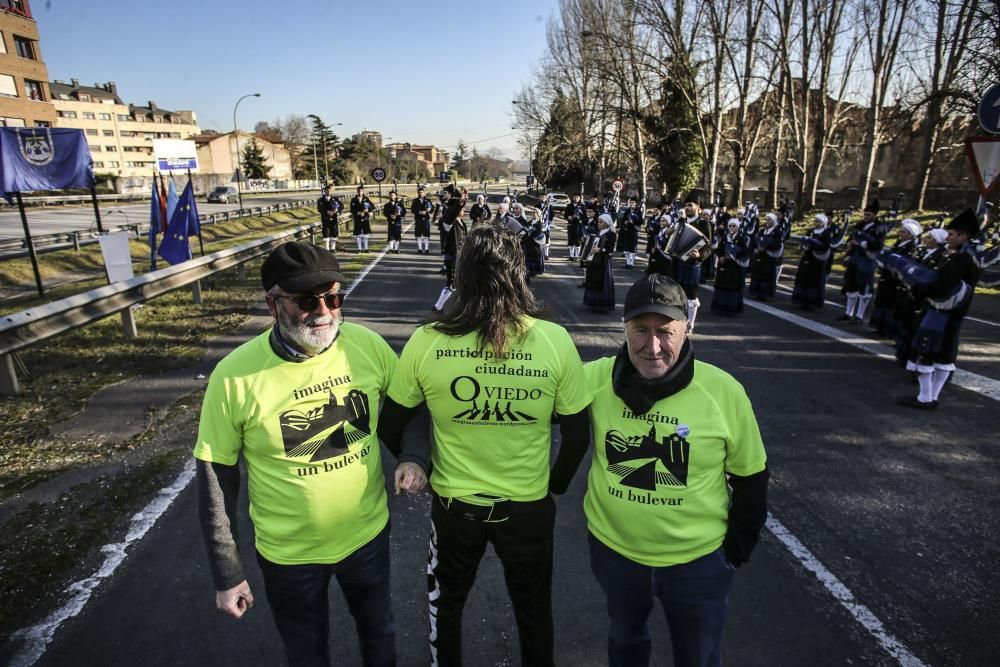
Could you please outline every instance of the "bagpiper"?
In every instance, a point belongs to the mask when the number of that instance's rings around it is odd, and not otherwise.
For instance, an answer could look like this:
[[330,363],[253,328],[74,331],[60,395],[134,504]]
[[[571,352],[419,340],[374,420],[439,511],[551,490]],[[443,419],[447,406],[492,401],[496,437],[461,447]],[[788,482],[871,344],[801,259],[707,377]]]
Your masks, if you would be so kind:
[[580,259],[581,248],[583,241],[583,231],[587,213],[586,206],[581,200],[581,194],[574,194],[570,203],[566,207],[564,211],[564,217],[567,223],[568,261],[574,261]]
[[[897,280],[897,297],[893,309],[894,333],[897,365],[905,368],[910,365],[913,340],[917,330],[923,305],[921,300],[915,298],[907,284]],[[920,264],[932,269],[937,269],[946,256],[948,232],[942,228],[935,228],[928,231],[923,237],[923,244],[914,257]],[[915,365],[916,358],[913,358],[911,363]],[[915,368],[911,368],[911,372],[915,373]]]
[[417,196],[411,204],[410,210],[414,217],[414,232],[418,254],[429,254],[429,250],[431,223],[431,216],[434,210],[434,205],[432,201],[426,197],[424,187],[420,186],[417,191]]
[[322,190],[322,195],[317,202],[317,209],[321,216],[322,234],[326,249],[332,252],[336,252],[336,244],[339,237],[339,213],[342,209],[342,204],[338,197],[332,197],[328,186],[324,186]]
[[751,297],[761,301],[775,298],[777,281],[782,266],[784,245],[783,240],[783,230],[778,224],[778,218],[775,213],[770,212],[765,215],[764,223],[757,232],[751,257],[749,292]]
[[482,194],[477,196],[477,201],[470,209],[470,219],[473,225],[487,222],[491,219],[492,213],[486,201],[486,197]]
[[[893,321],[895,303],[900,292],[900,282],[891,271],[884,268],[880,271],[875,291],[871,318],[868,323],[880,336],[886,336],[894,334],[896,327]],[[922,227],[916,220],[906,219],[901,222],[897,239],[890,251],[908,258],[914,257],[919,249],[919,241],[922,231]]]
[[461,248],[467,233],[467,228],[462,218],[465,201],[455,191],[454,186],[449,185],[444,192],[441,215],[438,223],[441,232],[442,252],[444,263],[446,284],[432,310],[439,313],[454,290],[455,271],[454,271],[456,259]]
[[398,200],[395,190],[389,192],[389,199],[383,207],[383,216],[385,217],[387,226],[387,239],[389,247],[388,252],[394,254],[399,254],[399,249],[402,233],[402,229],[406,210],[402,202]]
[[714,251],[717,260],[714,284],[714,290],[711,311],[730,317],[743,312],[744,293],[746,270],[750,262],[749,240],[740,230],[741,220],[737,217],[729,217],[726,232],[719,241]]
[[359,253],[369,253],[369,240],[371,232],[370,217],[376,207],[365,194],[363,185],[358,185],[356,195],[351,199],[350,210],[353,222],[353,233]]
[[630,197],[627,201],[627,205],[618,212],[618,234],[616,250],[623,253],[626,268],[633,268],[635,264],[639,230],[643,224],[642,213],[638,206],[635,198]]
[[826,284],[828,273],[828,261],[832,254],[831,244],[832,236],[827,215],[821,213],[814,216],[813,229],[801,239],[802,251],[794,282],[792,301],[801,309],[807,311],[824,307]]
[[613,268],[613,255],[616,241],[615,222],[610,213],[602,213],[597,220],[597,232],[590,241],[588,253],[584,258],[585,265],[584,289],[584,304],[588,306],[595,312],[604,313],[613,311],[615,307],[615,294]]
[[884,245],[884,234],[876,218],[879,211],[878,200],[873,200],[864,210],[862,220],[857,223],[845,247],[846,255],[843,287],[841,291],[846,297],[845,312],[837,319],[856,323],[862,321],[873,294],[874,275],[876,263],[875,258]]

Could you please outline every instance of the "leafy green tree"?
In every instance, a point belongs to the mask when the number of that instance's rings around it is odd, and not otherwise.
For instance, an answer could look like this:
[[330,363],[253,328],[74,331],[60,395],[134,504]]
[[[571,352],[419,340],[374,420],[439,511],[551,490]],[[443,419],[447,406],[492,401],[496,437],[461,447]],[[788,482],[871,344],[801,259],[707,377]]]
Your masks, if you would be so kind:
[[459,140],[453,156],[453,159],[451,168],[463,176],[468,176],[469,172],[468,147],[464,140],[460,139]]
[[309,115],[308,119],[313,123],[308,139],[308,144],[304,149],[301,162],[303,171],[313,175],[318,171],[318,176],[321,180],[328,174],[332,180],[336,181],[334,174],[344,171],[335,166],[339,158],[341,142],[339,137],[332,130],[321,118],[315,115]]
[[252,138],[250,143],[245,146],[242,154],[243,176],[247,179],[268,179],[271,168],[266,163],[266,158],[260,145],[257,143],[256,138]]
[[660,178],[670,194],[675,196],[696,186],[700,178],[703,164],[703,156],[697,133],[697,110],[692,107],[688,100],[694,97],[685,95],[676,78],[670,77],[663,81],[660,98],[651,106],[643,121],[653,139],[646,149],[657,161]]
[[571,105],[565,97],[558,95],[550,108],[549,119],[540,137],[532,164],[532,171],[540,181],[555,189],[576,190],[585,179],[588,165],[581,159],[582,147],[586,145],[587,139],[582,118],[573,113]]

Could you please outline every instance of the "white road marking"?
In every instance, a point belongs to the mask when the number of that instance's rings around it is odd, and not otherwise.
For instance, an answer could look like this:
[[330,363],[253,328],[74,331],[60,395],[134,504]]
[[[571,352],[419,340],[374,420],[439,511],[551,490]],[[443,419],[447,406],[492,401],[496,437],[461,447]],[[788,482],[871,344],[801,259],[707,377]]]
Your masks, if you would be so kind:
[[868,607],[858,601],[850,590],[831,572],[793,535],[770,513],[766,525],[770,532],[782,543],[804,568],[815,574],[817,578],[834,598],[874,637],[881,647],[903,667],[924,667],[925,663],[918,658],[903,644],[887,631],[882,623],[871,611]]
[[41,623],[15,632],[12,638],[23,639],[24,647],[12,660],[11,667],[30,667],[43,655],[61,624],[80,613],[100,584],[111,576],[126,559],[128,548],[142,538],[172,504],[175,499],[188,485],[194,477],[195,465],[192,457],[186,464],[181,472],[172,484],[160,490],[154,498],[139,512],[132,517],[127,533],[122,541],[102,547],[105,559],[94,574],[67,587],[69,598],[64,605],[52,613]]

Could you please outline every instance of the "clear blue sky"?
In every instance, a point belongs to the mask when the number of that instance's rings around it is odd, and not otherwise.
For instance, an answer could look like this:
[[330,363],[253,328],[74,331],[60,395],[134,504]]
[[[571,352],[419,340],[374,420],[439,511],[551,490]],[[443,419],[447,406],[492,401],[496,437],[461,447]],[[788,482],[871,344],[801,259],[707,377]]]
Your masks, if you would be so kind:
[[[530,79],[530,73],[544,51],[545,28],[558,0],[437,1],[409,2],[402,0],[304,0],[262,1],[172,0],[168,2],[32,0],[31,6],[40,31],[40,47],[51,79],[79,79],[82,84],[114,81],[124,102],[144,105],[150,99],[163,108],[194,110],[203,129],[232,130],[233,105],[242,94],[260,92],[262,97],[245,99],[239,106],[239,126],[244,129],[291,114],[317,114],[329,123],[342,122],[338,134],[348,136],[364,129],[378,130],[393,140],[453,146],[460,137],[468,142],[511,134],[511,99]],[[514,135],[476,144],[480,150],[497,147],[511,157],[518,156]]]

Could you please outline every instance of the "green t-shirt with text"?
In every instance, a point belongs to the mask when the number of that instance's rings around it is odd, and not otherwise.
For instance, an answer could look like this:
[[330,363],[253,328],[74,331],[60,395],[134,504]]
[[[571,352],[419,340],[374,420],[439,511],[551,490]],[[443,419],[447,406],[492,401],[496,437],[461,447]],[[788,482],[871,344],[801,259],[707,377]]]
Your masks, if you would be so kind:
[[388,522],[387,500],[376,429],[381,395],[386,391],[398,361],[394,352],[378,334],[358,325],[343,323],[334,344],[321,354],[300,362],[284,361],[271,350],[268,331],[240,346],[220,362],[211,375],[204,399],[194,455],[201,460],[235,466],[242,452],[247,466],[251,517],[255,528],[257,550],[268,560],[279,564],[336,563],[375,537]]
[[590,396],[584,385],[581,359],[566,329],[554,323],[526,317],[528,331],[521,341],[512,343],[501,360],[491,351],[478,352],[476,333],[453,337],[438,332],[430,324],[417,329],[405,346],[387,396],[403,406],[413,407],[426,400],[432,418],[435,442],[432,452],[431,488],[442,497],[464,497],[480,492],[520,501],[538,500],[548,494],[551,414],[576,414],[586,407]]
[[604,544],[633,561],[656,568],[686,563],[719,549],[726,533],[730,498],[725,473],[746,476],[759,472],[765,468],[766,456],[752,406],[743,388],[731,375],[709,364],[696,361],[693,380],[685,389],[654,404],[648,412],[640,416],[631,412],[612,389],[613,356],[585,364],[586,382],[594,393],[590,409],[594,448],[584,506],[590,532]]

